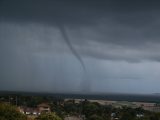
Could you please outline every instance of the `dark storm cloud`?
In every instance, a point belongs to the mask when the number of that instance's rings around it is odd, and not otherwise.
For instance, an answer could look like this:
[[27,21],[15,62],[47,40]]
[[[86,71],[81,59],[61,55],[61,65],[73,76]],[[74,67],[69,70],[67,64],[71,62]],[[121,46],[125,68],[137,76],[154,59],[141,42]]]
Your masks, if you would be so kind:
[[[160,19],[159,14],[160,10],[159,8],[160,2],[156,1],[126,1],[128,0],[119,1],[113,0],[115,1],[95,1],[97,0],[91,1],[75,1],[71,0],[67,1],[57,0],[54,1],[48,0],[44,2],[43,0],[37,1],[30,1],[32,0],[26,1],[17,0],[15,1],[1,1],[0,8],[0,20],[7,22],[15,22],[23,24],[24,23],[38,23],[47,25],[51,25],[54,27],[60,28],[61,25],[68,28],[77,30],[81,28],[85,31],[85,27],[90,28],[87,37],[91,37],[89,39],[98,43],[111,44],[118,45],[123,47],[129,46],[129,49],[139,49],[139,51],[147,46],[146,44],[150,43],[159,44]],[[107,58],[118,59],[118,56],[115,56],[102,54],[98,53],[97,56],[94,50],[90,53],[86,53],[91,57],[94,52],[94,56],[98,58],[102,58],[106,59]],[[73,41],[74,44],[80,45],[88,43],[88,41],[86,38],[82,39],[75,38]],[[159,60],[158,57],[149,58],[152,56],[149,56],[148,59]],[[126,58],[121,56],[120,55],[120,59]],[[76,34],[80,34],[78,30]],[[93,38],[96,33],[98,35]]]
[[[27,90],[31,87],[31,91],[41,91],[59,91],[63,92],[78,91],[83,89],[82,87],[96,91],[104,90],[111,91],[120,91],[124,92],[128,88],[123,86],[124,83],[132,88],[133,91],[143,90],[142,92],[148,92],[156,91],[156,88],[159,90],[158,86],[153,89],[155,90],[148,90],[146,86],[141,87],[138,82],[138,81],[143,85],[146,81],[150,84],[153,78],[156,86],[159,82],[156,80],[160,78],[159,73],[152,73],[152,71],[159,71],[160,51],[159,33],[160,29],[160,19],[159,15],[160,11],[160,2],[156,1],[138,0],[131,1],[125,0],[100,0],[76,0],[28,0],[24,1],[20,0],[0,0],[0,60],[1,72],[0,77],[1,89]],[[85,81],[84,78],[81,65],[86,69],[87,75],[91,81]],[[134,90],[130,83],[140,86],[137,90]],[[114,85],[117,86],[115,90],[111,89]]]
[[43,0],[35,1],[30,1],[32,0],[26,1],[17,0],[15,1],[8,1],[2,0],[1,3],[0,7],[1,19],[6,21],[29,22],[41,22],[46,24],[50,24],[57,25],[57,22],[59,22],[66,25],[70,25],[74,27],[82,25],[92,25],[97,23],[99,19],[106,18],[110,18],[117,23],[137,27],[144,25],[145,25],[153,20],[154,20],[154,14],[158,13],[159,9],[159,2],[135,1],[128,1],[124,0],[120,1],[103,1],[105,0],[99,1],[95,1],[97,0],[89,1],[91,0],[86,1],[84,0],[80,1],[68,0],[70,1],[54,0],[55,1],[48,0],[44,2]]

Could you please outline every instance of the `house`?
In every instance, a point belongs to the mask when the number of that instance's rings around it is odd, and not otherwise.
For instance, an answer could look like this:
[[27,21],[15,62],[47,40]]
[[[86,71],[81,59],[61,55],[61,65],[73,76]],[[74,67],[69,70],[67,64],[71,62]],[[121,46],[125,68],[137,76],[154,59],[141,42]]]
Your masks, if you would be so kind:
[[48,104],[44,103],[40,104],[36,107],[38,108],[32,108],[25,106],[19,106],[18,108],[21,113],[28,115],[36,115],[34,116],[39,115],[42,113],[46,113],[51,112],[50,107]]
[[39,110],[37,108],[32,110],[32,115],[40,115],[41,114]]
[[51,112],[50,107],[47,103],[42,103],[38,105],[37,108],[38,109],[40,113],[46,113]]
[[22,107],[19,107],[19,111],[24,114],[29,115],[40,115],[40,113],[38,109],[36,108],[24,107],[20,106]]
[[31,115],[32,113],[32,108],[26,108],[25,110],[24,108],[24,113],[27,115]]

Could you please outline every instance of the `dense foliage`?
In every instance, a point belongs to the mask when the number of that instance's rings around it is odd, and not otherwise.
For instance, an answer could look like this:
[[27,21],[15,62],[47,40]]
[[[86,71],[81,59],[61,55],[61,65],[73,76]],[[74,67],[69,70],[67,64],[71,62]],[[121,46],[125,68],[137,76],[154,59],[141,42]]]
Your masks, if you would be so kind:
[[0,120],[27,120],[27,117],[19,112],[17,108],[14,106],[8,104],[0,103]]
[[54,113],[44,113],[46,114],[42,114],[37,117],[36,120],[63,120],[61,118]]
[[[38,120],[62,120],[67,116],[75,116],[79,117],[80,116],[84,118],[86,119],[84,120],[117,120],[115,119],[122,120],[160,120],[160,113],[157,113],[144,110],[141,108],[131,108],[124,106],[120,108],[116,108],[110,105],[101,105],[98,103],[94,102],[90,102],[86,100],[78,102],[73,99],[74,100],[69,100],[65,101],[64,99],[60,99],[56,98],[48,97],[22,96],[18,96],[18,105],[21,106],[35,107],[36,106],[40,103],[45,102],[49,103],[52,113],[42,114],[35,119]],[[26,116],[20,113],[15,106],[10,105],[6,104],[0,104],[0,120],[27,120]],[[15,100],[13,95],[11,101],[10,99],[10,103],[16,105]],[[8,97],[3,97],[3,102],[8,101]]]

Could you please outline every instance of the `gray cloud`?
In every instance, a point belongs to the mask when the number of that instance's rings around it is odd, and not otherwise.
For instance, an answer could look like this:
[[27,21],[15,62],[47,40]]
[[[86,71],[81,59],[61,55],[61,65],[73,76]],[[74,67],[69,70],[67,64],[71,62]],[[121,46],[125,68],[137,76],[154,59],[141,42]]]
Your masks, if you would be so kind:
[[[159,7],[160,2],[156,1],[135,1],[129,2],[125,0],[121,1],[82,1],[75,1],[71,0],[67,1],[58,0],[52,1],[49,0],[45,1],[27,1],[15,0],[17,1],[2,0],[0,3],[0,58],[1,72],[0,77],[1,89],[12,90],[28,90],[32,87],[31,91],[39,91],[42,87],[41,91],[68,92],[79,92],[85,87],[91,86],[91,91],[105,91],[116,92],[118,91],[125,92],[129,87],[133,89],[127,92],[136,92],[141,91],[141,93],[150,92],[156,92],[160,89],[156,86],[159,82],[157,81],[160,77],[157,73],[153,73],[153,71],[158,71],[159,69],[160,54],[159,31],[160,26]],[[83,78],[83,70],[81,66],[81,63],[85,64],[87,78]],[[68,37],[73,47],[68,47],[64,40]],[[148,91],[147,89],[152,80],[154,83]],[[65,26],[65,31],[60,30],[60,26]],[[83,62],[79,63],[79,62],[74,55],[78,55],[78,59]],[[138,87],[135,91],[132,84]],[[87,80],[83,81],[85,79],[89,79],[88,84]],[[145,88],[145,82],[148,83]],[[124,83],[126,87],[122,87]],[[76,53],[72,54],[74,50]]]

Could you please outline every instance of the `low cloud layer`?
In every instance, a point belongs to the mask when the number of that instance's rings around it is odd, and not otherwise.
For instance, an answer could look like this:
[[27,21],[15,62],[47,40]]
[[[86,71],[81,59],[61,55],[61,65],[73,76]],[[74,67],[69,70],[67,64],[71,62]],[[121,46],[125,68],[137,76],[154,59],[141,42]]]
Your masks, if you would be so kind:
[[[142,1],[140,2],[136,1],[128,2],[124,0],[122,1],[77,1],[49,1],[51,0],[43,1],[13,1],[0,1],[0,58],[1,56],[0,64],[1,68],[0,81],[0,86],[1,90],[37,91],[44,92],[82,92],[84,89],[87,92],[104,92],[143,93],[149,93],[160,92],[158,86],[160,76],[158,76],[160,56],[159,28],[160,24],[159,10],[159,2]],[[66,43],[66,38],[71,43],[71,46]],[[84,71],[84,66],[86,70]]]

